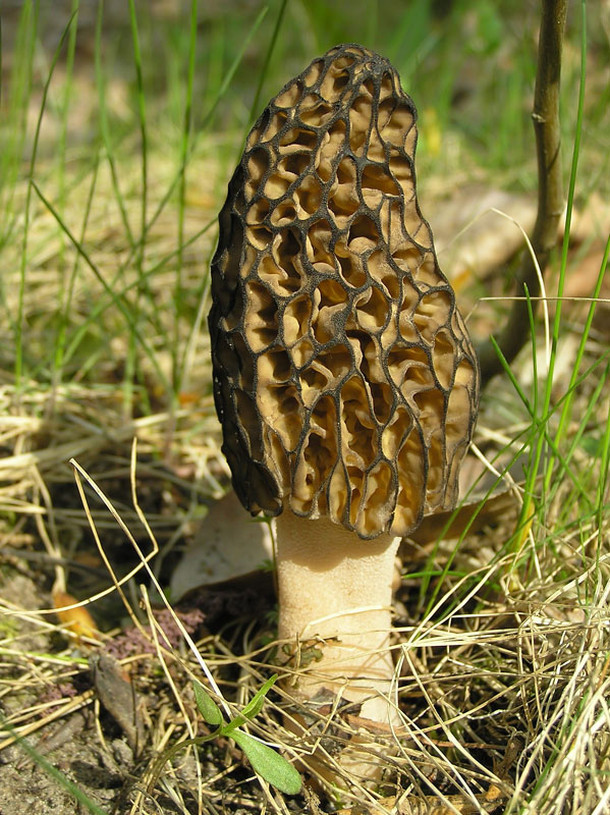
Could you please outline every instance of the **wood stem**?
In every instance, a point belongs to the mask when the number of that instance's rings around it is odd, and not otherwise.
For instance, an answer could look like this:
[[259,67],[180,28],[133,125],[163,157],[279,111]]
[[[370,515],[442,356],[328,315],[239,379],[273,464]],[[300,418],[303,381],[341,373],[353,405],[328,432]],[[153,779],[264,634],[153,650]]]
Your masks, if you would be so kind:
[[[531,242],[540,270],[544,272],[557,239],[558,224],[564,207],[560,153],[560,128],[559,103],[562,44],[566,18],[567,0],[541,0],[542,12],[538,51],[538,63],[532,116],[536,140],[538,169],[538,211]],[[526,293],[534,299],[540,294],[540,283],[536,266],[530,252],[526,251],[516,275],[516,294],[523,298],[515,301],[503,330],[495,339],[505,359],[510,363],[528,340],[530,328],[530,320]],[[482,385],[486,384],[491,378],[503,370],[501,359],[491,341],[487,340],[478,348]],[[538,301],[532,300],[532,308],[535,312]]]

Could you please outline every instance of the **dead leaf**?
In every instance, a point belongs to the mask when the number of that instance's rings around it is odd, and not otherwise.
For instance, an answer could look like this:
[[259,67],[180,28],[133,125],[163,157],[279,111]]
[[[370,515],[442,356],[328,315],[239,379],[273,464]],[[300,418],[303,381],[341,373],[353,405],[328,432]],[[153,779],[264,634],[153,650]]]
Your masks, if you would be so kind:
[[[591,297],[598,279],[604,253],[604,246],[596,243],[577,264],[572,264],[569,268],[563,294],[565,298],[576,297]],[[610,293],[610,289],[605,280],[601,287],[605,289],[600,296],[607,297]]]
[[488,498],[480,497],[463,504],[457,510],[442,512],[431,515],[425,516],[419,527],[410,534],[408,539],[403,542],[401,550],[411,542],[422,546],[436,542],[449,523],[443,538],[448,539],[455,539],[464,534],[467,529],[469,534],[474,534],[489,526],[492,526],[516,515],[519,506],[512,490],[506,489],[501,492],[495,493]]
[[493,210],[499,210],[515,220],[526,233],[530,234],[534,224],[536,213],[536,198],[531,195],[518,195],[500,190],[475,186],[464,186],[452,197],[429,208],[431,221],[434,225],[435,244],[440,265],[451,280],[456,290],[474,277],[480,279],[504,264],[525,245],[524,236],[517,225]]
[[230,492],[212,506],[172,576],[170,585],[172,599],[178,601],[191,590],[240,578],[259,569],[264,562],[274,559],[271,533],[267,524],[252,519],[243,508],[234,492]]
[[96,624],[91,615],[86,608],[82,607],[63,609],[79,602],[70,594],[60,590],[53,591],[53,603],[56,610],[56,614],[63,627],[71,631],[77,636],[79,640],[88,639],[99,640],[101,636]]
[[[610,203],[598,191],[593,191],[588,198],[584,205],[573,209],[570,227],[570,245],[581,244],[589,240],[605,243],[610,232]],[[565,227],[565,213],[560,226],[561,234],[563,234]]]
[[133,752],[137,755],[144,742],[142,724],[137,710],[135,692],[128,675],[122,668],[120,662],[113,657],[105,653],[97,653],[90,658],[89,662],[97,695],[102,705],[122,729]]
[[472,801],[460,795],[448,795],[441,799],[436,796],[424,796],[406,795],[400,798],[386,798],[380,799],[377,806],[367,806],[359,805],[338,811],[336,815],[453,815],[457,812],[463,815],[472,815],[483,812],[495,812],[503,798],[499,798],[493,801],[489,801],[486,796],[477,802]]

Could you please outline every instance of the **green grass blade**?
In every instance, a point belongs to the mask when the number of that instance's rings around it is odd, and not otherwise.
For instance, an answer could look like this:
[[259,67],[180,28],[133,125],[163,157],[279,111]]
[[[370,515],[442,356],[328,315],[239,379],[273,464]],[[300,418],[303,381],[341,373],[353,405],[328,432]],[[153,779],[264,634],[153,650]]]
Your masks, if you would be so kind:
[[148,344],[134,320],[134,316],[130,307],[123,297],[115,292],[91,258],[88,253],[71,232],[67,225],[55,208],[42,192],[36,183],[32,181],[32,186],[39,198],[56,220],[74,247],[94,274],[123,316],[127,327],[147,355],[162,385],[169,389],[169,384],[160,367],[153,349]]
[[103,21],[103,11],[104,7],[103,0],[100,0],[96,19],[94,57],[96,86],[97,90],[100,133],[111,175],[114,197],[118,207],[124,232],[133,251],[135,250],[136,241],[131,228],[124,199],[121,190],[114,155],[114,150],[110,132],[110,127],[106,102],[107,91],[102,59],[103,48],[102,43]]
[[174,313],[173,317],[174,323],[173,340],[171,344],[173,397],[176,397],[183,387],[182,376],[184,372],[183,363],[184,358],[180,356],[180,322],[183,311],[183,277],[182,273],[185,242],[186,184],[186,172],[192,136],[193,120],[193,94],[195,71],[197,36],[197,15],[198,5],[197,0],[191,0],[191,7],[189,37],[189,47],[187,65],[187,82],[181,141],[179,171],[178,214],[178,235],[177,268],[175,290],[173,301]]
[[[70,275],[60,294],[63,300],[60,311],[59,325],[55,343],[55,348],[53,368],[53,385],[56,389],[61,382],[68,336],[68,329],[74,293],[80,265],[81,256],[78,252],[73,261]],[[79,241],[80,246],[84,244],[86,234],[92,209],[98,176],[99,160],[99,155],[94,165],[84,212]]]
[[8,241],[16,222],[16,215],[13,211],[13,200],[15,189],[20,172],[22,156],[27,133],[28,111],[31,97],[35,47],[38,27],[39,3],[25,0],[20,13],[13,51],[13,63],[7,90],[3,87],[0,91],[3,106],[2,149],[0,153],[0,216],[2,220],[0,231],[0,248]]
[[259,103],[262,91],[268,72],[271,60],[278,38],[284,18],[288,0],[282,0],[277,16],[272,36],[266,51],[263,65],[255,93],[250,112],[249,121],[250,125],[255,121],[258,116]]
[[[605,518],[607,518],[608,507],[607,503],[608,497],[608,483],[610,475],[610,406],[609,406],[606,423],[602,440],[602,444],[600,458],[600,477],[597,486],[595,503],[597,515],[598,541],[597,551],[598,555],[603,552],[604,540],[603,541]],[[610,374],[610,366],[606,368],[606,379]]]
[[29,182],[27,188],[24,212],[24,219],[20,266],[18,305],[15,329],[15,367],[14,374],[16,391],[20,391],[24,374],[24,356],[23,337],[26,281],[27,277],[28,247],[31,214],[32,194],[36,164],[42,124],[51,83],[58,60],[71,27],[74,22],[74,15],[72,15],[67,25],[64,29],[58,45],[54,53],[49,72],[43,87],[42,98],[36,125],[29,165]]
[[[561,329],[562,300],[566,274],[577,177],[583,129],[586,81],[587,55],[587,25],[586,4],[584,0],[581,4],[581,49],[580,74],[576,121],[568,190],[564,232],[561,255],[561,259],[555,316],[553,327],[552,343],[554,351],[556,351]],[[566,425],[570,415],[571,398],[566,401],[555,437],[558,444],[564,434]],[[552,357],[547,386],[546,402],[550,405],[552,383],[556,353]],[[552,463],[547,470],[545,483],[547,488],[553,476],[553,468]],[[575,366],[573,378],[577,376],[577,367]],[[600,286],[601,281],[597,279]]]

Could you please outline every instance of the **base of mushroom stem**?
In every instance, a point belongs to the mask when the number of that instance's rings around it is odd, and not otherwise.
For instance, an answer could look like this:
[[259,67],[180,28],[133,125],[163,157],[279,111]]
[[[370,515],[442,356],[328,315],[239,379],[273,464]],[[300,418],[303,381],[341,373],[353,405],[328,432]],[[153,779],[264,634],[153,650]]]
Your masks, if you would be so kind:
[[[392,721],[398,715],[395,708],[389,706],[387,701],[376,698],[365,701],[363,705],[352,704],[344,697],[338,698],[330,688],[322,688],[312,697],[305,697],[291,689],[290,693],[296,703],[288,708],[283,717],[284,726],[296,736],[301,749],[301,756],[297,764],[299,771],[307,774],[316,786],[329,792],[361,786],[377,787],[392,769],[391,757],[397,753],[398,745],[393,732],[393,726],[400,723],[382,724],[383,719]],[[367,710],[366,706],[373,702],[378,703],[373,711]],[[364,717],[368,712],[372,718]]]
[[371,725],[376,724],[396,726],[399,722],[393,690],[393,681],[387,677],[392,676],[394,668],[389,648],[389,641],[379,646],[386,654],[375,653],[364,666],[362,654],[358,647],[349,647],[345,634],[341,642],[332,640],[302,643],[294,650],[284,649],[284,654],[292,671],[283,683],[295,700],[305,705],[319,716],[334,715],[361,720],[370,720]]

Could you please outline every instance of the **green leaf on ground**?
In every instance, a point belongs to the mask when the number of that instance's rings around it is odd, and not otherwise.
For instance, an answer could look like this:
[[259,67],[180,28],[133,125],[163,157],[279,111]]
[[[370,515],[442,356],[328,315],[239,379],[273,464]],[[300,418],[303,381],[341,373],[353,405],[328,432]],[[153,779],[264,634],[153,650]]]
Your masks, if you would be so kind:
[[298,771],[282,756],[273,749],[240,730],[236,730],[230,735],[243,751],[256,773],[283,793],[296,796],[300,791],[302,782]]

